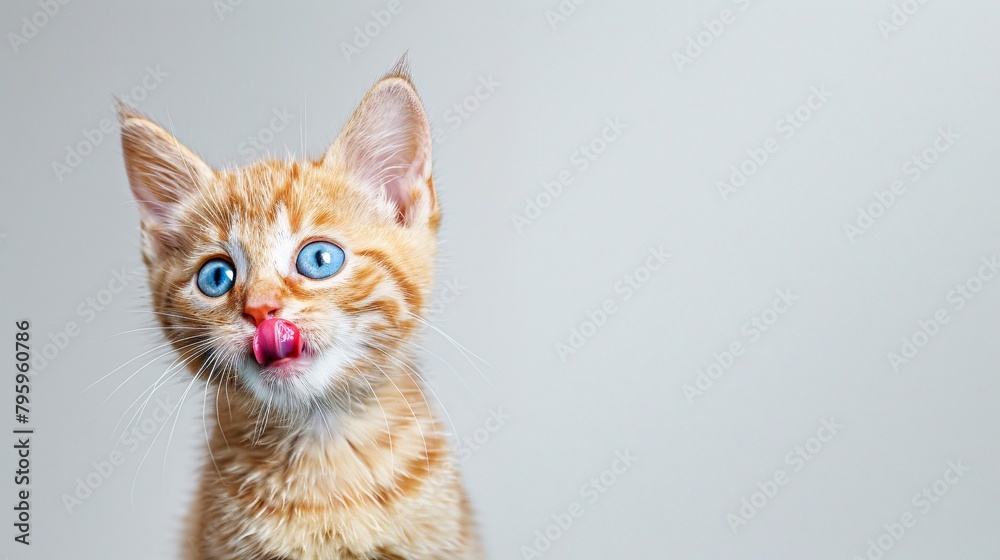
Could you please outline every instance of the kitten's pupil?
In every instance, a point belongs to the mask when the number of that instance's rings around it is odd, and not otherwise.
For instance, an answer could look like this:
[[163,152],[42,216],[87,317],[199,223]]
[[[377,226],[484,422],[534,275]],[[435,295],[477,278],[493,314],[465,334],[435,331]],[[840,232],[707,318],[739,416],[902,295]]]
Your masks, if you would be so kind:
[[224,282],[224,280],[232,280],[234,275],[232,271],[227,268],[219,266],[221,267],[216,267],[213,271],[213,275],[212,280],[216,286],[221,286]]

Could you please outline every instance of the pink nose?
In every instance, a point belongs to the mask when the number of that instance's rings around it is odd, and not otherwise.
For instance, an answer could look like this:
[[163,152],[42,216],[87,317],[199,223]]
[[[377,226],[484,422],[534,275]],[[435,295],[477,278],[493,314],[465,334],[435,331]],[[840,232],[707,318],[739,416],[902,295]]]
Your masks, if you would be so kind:
[[260,365],[267,365],[282,359],[298,357],[302,353],[303,344],[298,327],[293,323],[284,319],[276,318],[269,318],[259,324],[253,339],[253,348],[255,357]]
[[268,319],[274,316],[281,308],[281,303],[277,298],[265,296],[266,297],[258,297],[254,296],[249,299],[245,307],[244,317],[254,325],[258,326]]

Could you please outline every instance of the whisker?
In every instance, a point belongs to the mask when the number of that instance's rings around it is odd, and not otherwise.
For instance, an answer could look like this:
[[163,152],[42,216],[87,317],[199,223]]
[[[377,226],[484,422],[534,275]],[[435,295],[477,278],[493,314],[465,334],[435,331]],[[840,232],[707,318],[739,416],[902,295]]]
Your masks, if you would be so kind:
[[364,374],[352,363],[351,367],[355,369],[361,378],[367,384],[379,407],[382,412],[385,422],[389,441],[390,459],[390,464],[391,472],[394,476],[396,473],[395,469],[394,450],[393,440],[387,414],[379,399],[376,391]]
[[385,338],[401,344],[418,350],[440,360],[444,365],[448,367],[469,391],[475,395],[480,396],[469,384],[463,375],[447,360],[438,354],[414,341],[394,336],[387,333],[381,333],[367,328],[365,332],[375,340],[379,338]]
[[[379,348],[374,346],[368,346],[381,353],[401,366],[408,370],[422,382],[418,388],[429,411],[431,410],[431,406],[423,392],[424,387],[429,390],[440,405],[453,429],[453,433],[457,436],[458,430],[446,408],[443,402],[433,389],[419,373],[411,366]],[[435,423],[435,435],[441,436],[440,434]]]
[[[178,414],[173,427],[175,428],[180,415],[180,410],[188,392],[198,378],[193,376],[187,387],[182,395],[181,400],[170,412],[151,442],[149,447],[141,460],[132,483],[130,493],[130,502],[134,513],[134,496],[135,486],[145,461],[155,444],[170,418],[176,410]],[[168,439],[167,450],[169,449],[169,441]],[[166,461],[166,450],[164,454]],[[172,428],[171,435],[174,432]]]
[[[167,342],[142,353],[121,365],[89,385],[81,391],[81,395],[99,383],[135,360],[158,349],[174,344],[174,342]],[[198,337],[202,335],[196,335],[180,339],[175,342],[180,342]]]
[[[178,356],[153,384],[141,393],[124,412],[116,424],[114,430],[117,431],[118,426],[124,418],[124,417],[143,397],[148,390],[149,394],[130,419],[127,425],[131,425],[137,418],[141,416],[156,390],[164,386],[171,380],[183,372],[188,363],[192,362],[202,354],[196,350],[187,355],[181,353]],[[205,341],[204,347],[214,343],[217,340]],[[194,350],[194,348],[187,348],[184,350]],[[200,350],[202,346],[197,347]],[[175,370],[171,373],[171,369]]]
[[[163,353],[149,361],[130,375],[115,388],[102,403],[98,409],[99,410],[112,398],[114,394],[146,367],[154,362],[171,353],[173,349]],[[214,338],[213,340],[198,342],[185,345],[179,348],[177,352],[183,352],[191,348],[200,348],[215,342]]]
[[[215,459],[205,420],[206,416],[206,406],[209,392],[211,389],[211,380],[216,368],[215,365],[215,356],[211,354],[195,375],[196,379],[198,377],[205,366],[211,365],[211,369],[205,385],[205,391],[203,399],[203,408],[202,413],[203,429],[207,446],[211,460],[221,480],[224,478]],[[163,472],[163,478],[165,481],[166,461],[166,451],[164,455]],[[170,439],[168,437],[167,450],[169,452]]]
[[211,325],[212,323],[206,320],[197,317],[178,314],[161,312],[147,309],[138,309],[136,310],[129,310],[126,312],[135,313],[142,313],[168,317],[177,318],[203,325]]
[[420,421],[417,417],[409,401],[392,379],[390,375],[385,372],[378,364],[366,357],[365,359],[367,360],[380,371],[389,382],[394,386],[409,409],[420,434],[424,450],[425,461],[428,472],[430,472],[429,451],[423,429]]
[[91,340],[83,341],[84,344],[87,344],[104,341],[126,335],[131,333],[151,330],[155,331],[172,330],[194,330],[209,331],[213,329],[209,327],[171,326],[155,326],[153,327],[146,327],[133,329],[105,337]]
[[488,383],[493,387],[493,383],[468,356],[470,355],[476,358],[489,367],[496,369],[490,363],[469,350],[459,343],[453,338],[431,322],[407,310],[407,314],[439,333],[449,342],[455,346],[466,359],[483,378]]
[[[227,379],[229,371],[227,367],[223,366],[219,387],[215,387],[215,409],[217,424],[220,428],[218,431],[227,447],[229,450],[229,443],[224,430],[221,429],[222,423],[219,413],[219,397],[222,392],[222,385],[225,384],[227,392],[227,405],[228,403],[228,384]],[[204,424],[204,405],[203,407],[203,426]]]

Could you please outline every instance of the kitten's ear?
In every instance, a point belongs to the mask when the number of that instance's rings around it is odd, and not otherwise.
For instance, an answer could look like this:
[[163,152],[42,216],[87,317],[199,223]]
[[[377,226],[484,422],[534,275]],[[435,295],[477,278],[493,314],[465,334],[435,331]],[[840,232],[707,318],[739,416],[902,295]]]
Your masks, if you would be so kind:
[[172,244],[176,232],[176,217],[185,199],[192,193],[210,183],[215,175],[214,171],[196,155],[177,141],[171,134],[133,109],[119,102],[118,111],[122,134],[122,145],[126,169],[132,192],[137,201],[143,226],[161,243]]
[[378,193],[383,193],[396,220],[404,225],[427,224],[437,215],[437,204],[431,177],[431,136],[429,122],[408,74],[404,58],[383,78],[368,91],[360,105],[323,158],[324,164],[337,166],[346,170],[354,180]]

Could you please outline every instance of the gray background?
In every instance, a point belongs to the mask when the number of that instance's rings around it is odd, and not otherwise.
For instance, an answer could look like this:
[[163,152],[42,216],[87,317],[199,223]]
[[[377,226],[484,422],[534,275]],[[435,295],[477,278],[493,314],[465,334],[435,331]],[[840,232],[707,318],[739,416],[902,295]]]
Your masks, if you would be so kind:
[[[160,337],[150,327],[144,279],[134,274],[118,295],[114,272],[139,268],[137,214],[128,192],[116,128],[59,178],[52,168],[112,114],[111,95],[126,95],[214,165],[248,162],[247,135],[266,137],[273,110],[295,115],[265,147],[272,154],[321,155],[369,86],[408,49],[414,77],[438,134],[434,168],[445,215],[439,280],[458,283],[457,297],[442,295],[435,323],[490,366],[469,358],[436,331],[425,334],[425,370],[449,428],[461,438],[479,437],[463,467],[491,558],[524,558],[546,530],[557,537],[542,558],[848,559],[860,555],[908,511],[915,521],[884,558],[996,558],[999,541],[997,437],[1000,281],[969,281],[998,247],[998,3],[930,0],[886,37],[879,26],[902,0],[649,2],[585,2],[554,28],[545,16],[558,2],[400,2],[401,10],[349,61],[341,50],[388,2],[284,4],[247,0],[223,13],[211,2],[69,2],[16,51],[8,42],[43,6],[27,1],[2,3],[2,165],[0,218],[4,339],[13,339],[13,320],[29,318],[37,354],[73,320],[80,329],[33,377],[33,545],[12,544],[13,476],[3,473],[4,548],[11,558],[173,558],[202,457],[202,389],[193,386],[181,409],[133,451],[118,443],[122,462],[70,513],[63,502],[113,452],[131,415],[115,430],[116,421],[173,360],[156,349]],[[736,194],[723,201],[716,184],[772,136],[779,148]],[[853,243],[843,229],[898,178],[907,190]],[[949,319],[909,362],[894,371],[887,357],[941,308]],[[689,401],[683,389],[736,340],[745,351],[701,397]],[[679,69],[673,57],[726,8],[735,19],[692,63]],[[519,233],[511,219],[565,169],[574,181]],[[556,348],[609,298],[617,308],[576,352],[561,360]],[[614,286],[642,267],[649,249],[662,246],[672,255],[627,301]],[[756,341],[740,329],[769,308],[779,288],[800,298]],[[942,126],[959,137],[916,182],[903,166],[930,146]],[[790,139],[775,128],[821,85],[833,94]],[[628,127],[584,171],[570,158],[599,135],[609,117]],[[744,525],[731,529],[731,517],[781,468],[788,480]],[[832,417],[842,427],[800,471],[788,457]],[[912,499],[944,476],[951,460],[969,468],[927,512]],[[591,504],[585,487],[626,450],[637,459]],[[959,311],[949,292],[968,281],[981,291]],[[179,402],[188,380],[181,375],[156,393]],[[570,508],[581,514],[565,531],[551,527]],[[456,129],[453,104],[478,105]],[[498,431],[485,432],[491,409],[508,417]],[[478,82],[490,77],[500,85],[473,102]],[[14,470],[13,448],[5,443],[0,473]],[[148,66],[166,74],[143,91]],[[3,384],[4,401],[13,400],[13,375]]]

